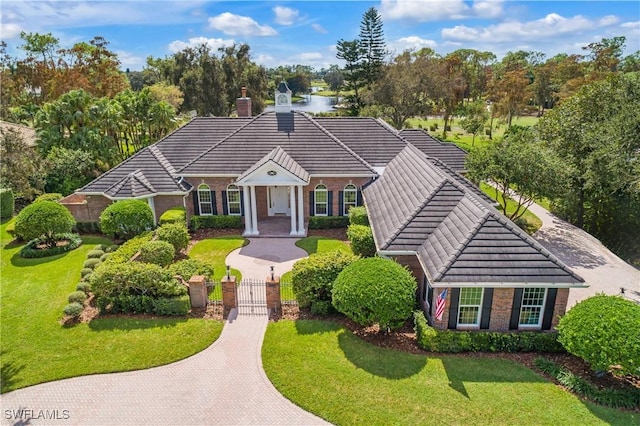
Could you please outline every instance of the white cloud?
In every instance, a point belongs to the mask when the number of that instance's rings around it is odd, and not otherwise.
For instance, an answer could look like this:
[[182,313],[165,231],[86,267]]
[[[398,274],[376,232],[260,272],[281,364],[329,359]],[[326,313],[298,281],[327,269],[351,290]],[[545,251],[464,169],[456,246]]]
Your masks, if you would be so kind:
[[4,40],[10,40],[16,38],[20,35],[22,29],[19,24],[13,23],[0,23],[0,38]]
[[324,27],[319,24],[315,23],[314,22],[311,26],[315,32],[322,34],[326,34],[328,32]]
[[464,0],[382,0],[380,7],[380,11],[384,19],[395,20],[408,20],[422,22],[455,19],[463,19],[476,17],[481,18],[494,18],[502,15],[503,11],[502,6],[504,0],[476,0],[470,7]]
[[426,47],[431,48],[435,48],[437,45],[436,41],[428,39],[424,39],[418,36],[407,36],[387,43],[388,49],[398,54],[406,50],[419,50]]
[[225,12],[217,16],[209,18],[209,28],[220,31],[227,35],[236,36],[240,35],[245,36],[274,36],[278,34],[273,28],[267,25],[259,25],[256,21],[249,17],[234,14],[227,12]]
[[133,71],[142,69],[146,63],[146,59],[140,56],[136,56],[136,55],[129,52],[123,51],[117,51],[115,52],[118,56],[119,61],[120,60],[122,68],[129,69]]
[[621,24],[621,27],[631,29],[639,29],[640,27],[640,21],[637,21],[633,22],[626,22]]
[[514,21],[508,21],[486,27],[470,27],[463,25],[458,25],[451,28],[443,28],[441,32],[443,39],[460,41],[501,43],[518,42],[534,42],[544,39],[553,39],[557,37],[564,37],[599,28],[610,26],[618,22],[618,18],[614,16],[608,16],[598,19],[590,19],[580,15],[568,18],[555,13],[551,13],[540,19],[526,22]]
[[295,9],[279,6],[277,6],[272,9],[275,15],[275,22],[281,25],[292,25],[297,19],[299,15],[299,11]]
[[322,54],[318,52],[305,52],[307,53],[302,53],[298,56],[300,60],[301,61],[305,63],[308,62],[316,61],[323,58]]
[[231,46],[236,43],[234,39],[206,38],[207,37],[192,37],[187,42],[179,40],[176,40],[168,44],[168,48],[170,52],[175,53],[183,50],[188,47],[195,47],[204,44],[208,46],[213,50],[217,50],[218,48],[223,47]]

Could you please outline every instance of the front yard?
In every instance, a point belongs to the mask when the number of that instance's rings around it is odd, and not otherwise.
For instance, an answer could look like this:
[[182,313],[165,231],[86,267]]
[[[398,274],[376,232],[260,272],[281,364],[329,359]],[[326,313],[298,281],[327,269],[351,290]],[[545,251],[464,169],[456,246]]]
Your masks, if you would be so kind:
[[337,425],[365,424],[369,425],[464,424],[611,424],[628,425],[640,423],[640,414],[617,411],[580,400],[522,365],[509,360],[468,356],[415,355],[376,347],[354,336],[351,332],[332,322],[303,320],[283,321],[269,324],[262,349],[263,365],[268,377],[282,394],[296,404]]

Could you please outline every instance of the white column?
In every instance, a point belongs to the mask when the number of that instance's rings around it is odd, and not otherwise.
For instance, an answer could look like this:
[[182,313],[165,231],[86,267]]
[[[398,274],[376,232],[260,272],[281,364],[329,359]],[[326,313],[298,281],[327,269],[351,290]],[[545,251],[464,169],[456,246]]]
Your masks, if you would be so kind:
[[251,217],[252,213],[252,209],[250,203],[250,193],[249,195],[250,190],[249,186],[243,186],[243,200],[245,227],[245,235],[250,235],[252,231],[252,221]]
[[289,200],[290,208],[291,226],[290,235],[297,235],[298,231],[296,227],[296,215],[295,192],[295,186],[291,186],[289,187],[290,197],[290,202]]
[[255,186],[251,185],[253,186],[250,186],[251,194],[251,207],[252,229],[252,235],[257,235],[259,234],[257,222],[256,196],[255,191]]
[[304,228],[304,217],[303,194],[303,189],[302,185],[299,185],[297,189],[298,189],[298,225],[298,235],[303,237],[305,233]]

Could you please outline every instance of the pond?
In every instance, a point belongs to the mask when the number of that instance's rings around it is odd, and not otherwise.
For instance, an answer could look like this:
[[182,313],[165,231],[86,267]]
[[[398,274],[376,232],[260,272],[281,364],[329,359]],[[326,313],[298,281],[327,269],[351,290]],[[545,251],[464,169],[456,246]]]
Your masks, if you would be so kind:
[[[304,95],[302,101],[294,102],[292,106],[293,110],[315,113],[335,111],[334,106],[342,100],[342,97],[328,97],[310,94],[311,95]],[[270,105],[265,108],[265,111],[273,111],[275,106]],[[311,92],[316,92],[317,88],[313,87]]]

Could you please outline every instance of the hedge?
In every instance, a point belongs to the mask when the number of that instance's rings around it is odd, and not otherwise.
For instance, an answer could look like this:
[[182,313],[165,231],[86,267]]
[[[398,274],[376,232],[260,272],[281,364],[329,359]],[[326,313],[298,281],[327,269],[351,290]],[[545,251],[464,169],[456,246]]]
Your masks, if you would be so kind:
[[366,209],[364,206],[360,206],[356,207],[351,207],[349,210],[349,224],[354,225],[359,225],[368,226],[370,225]]
[[182,296],[187,293],[186,288],[173,278],[168,270],[157,265],[137,262],[118,264],[105,264],[95,270],[89,281],[93,292],[97,296],[114,297],[120,295],[146,295],[154,298]]
[[371,257],[375,256],[377,250],[376,249],[375,242],[373,236],[372,230],[369,226],[359,225],[349,225],[347,232],[347,236],[351,243],[351,248],[354,254],[364,257]]
[[327,229],[344,228],[349,225],[349,218],[345,216],[310,216],[308,223],[308,229]]
[[187,282],[193,275],[203,275],[207,277],[212,277],[214,272],[213,266],[207,264],[202,261],[195,259],[184,259],[169,265],[167,268],[172,276],[181,276]]
[[183,316],[187,314],[191,308],[189,296],[185,295],[176,297],[168,298],[163,297],[157,298],[145,295],[140,295],[120,294],[122,295],[108,297],[104,296],[98,297],[96,303],[101,313],[151,314],[166,316]]
[[12,217],[15,206],[14,201],[14,197],[12,189],[8,188],[0,188],[0,219],[4,219]]
[[422,311],[414,311],[414,321],[417,343],[423,349],[434,352],[518,352],[539,352],[562,353],[564,349],[557,339],[558,334],[554,332],[512,332],[508,333],[500,332],[441,330],[429,326]]
[[[146,232],[127,241],[120,246],[115,251],[111,251],[110,255],[104,263],[109,265],[129,262],[132,257],[139,251],[141,246],[147,242],[152,240],[153,236],[152,232]],[[112,250],[114,246],[110,246],[107,250]]]
[[140,248],[140,255],[138,259],[139,261],[158,265],[164,267],[169,265],[173,260],[175,253],[174,247],[168,241],[155,240],[144,243]]
[[177,206],[169,209],[162,214],[159,219],[159,224],[162,225],[170,223],[175,223],[187,226],[186,225],[186,209],[181,206]]
[[20,256],[24,258],[41,258],[61,254],[75,249],[82,244],[82,239],[77,234],[67,233],[62,234],[55,234],[53,237],[55,241],[68,241],[68,245],[59,246],[43,249],[36,248],[50,239],[43,237],[31,240],[21,249]]
[[213,215],[211,216],[192,216],[190,220],[190,227],[192,230],[203,229],[242,229],[243,225],[242,216],[217,215]]
[[108,206],[100,215],[100,227],[105,234],[112,238],[116,238],[129,239],[144,232],[154,228],[153,214],[149,205],[145,201],[129,199],[131,200],[120,200]]
[[52,201],[56,202],[64,198],[62,194],[60,193],[45,193],[40,195],[34,200],[34,204],[35,202],[46,201]]

